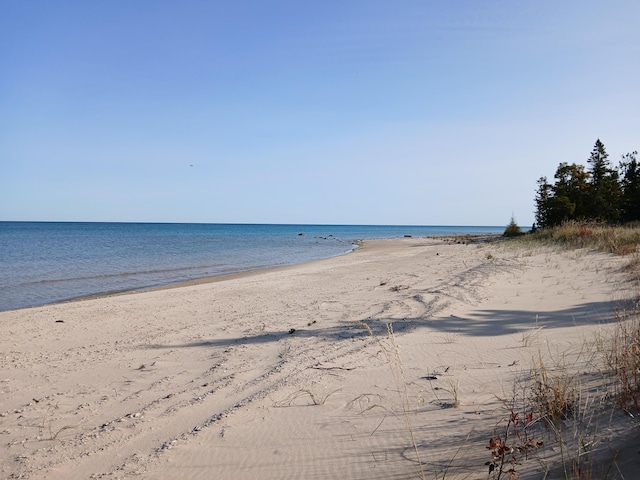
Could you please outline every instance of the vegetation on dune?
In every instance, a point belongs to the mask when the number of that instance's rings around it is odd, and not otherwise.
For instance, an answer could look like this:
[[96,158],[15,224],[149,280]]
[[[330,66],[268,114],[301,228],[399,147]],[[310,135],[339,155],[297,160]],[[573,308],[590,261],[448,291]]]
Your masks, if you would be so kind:
[[512,216],[510,222],[506,228],[503,234],[506,237],[514,237],[522,235],[523,233],[521,229],[518,225],[514,217]]
[[[361,323],[376,340],[390,367],[400,402],[399,412],[404,415],[410,443],[406,450],[413,449],[417,479],[473,478],[468,469],[484,468],[487,480],[514,480],[518,478],[561,478],[567,480],[623,480],[629,469],[626,456],[634,446],[639,426],[640,404],[640,292],[634,298],[621,300],[613,313],[611,325],[605,317],[601,328],[585,334],[584,341],[565,351],[547,337],[545,346],[540,339],[542,327],[535,315],[535,325],[521,334],[523,353],[531,353],[531,361],[514,374],[512,391],[505,390],[495,397],[501,404],[493,430],[486,429],[481,435],[486,435],[484,444],[471,437],[444,460],[436,456],[429,458],[430,448],[421,442],[421,426],[416,426],[414,413],[424,400],[422,395],[416,403],[410,398],[399,349],[390,323],[387,337],[377,337],[369,325]],[[516,246],[526,252],[538,246],[558,246],[563,249],[587,248],[625,257],[626,272],[635,272],[631,278],[640,284],[640,222],[608,224],[604,222],[570,220],[523,235],[513,217],[504,234],[508,239],[503,244]],[[438,406],[452,409],[452,419],[466,403],[464,385],[458,377],[449,379],[448,385],[431,389]],[[447,330],[443,335],[445,343],[455,343],[456,333]],[[446,402],[438,396],[446,391]],[[431,374],[424,379],[438,380]],[[571,253],[569,258],[583,258]]]
[[617,167],[612,165],[603,143],[598,138],[587,161],[588,167],[578,164],[560,163],[554,175],[555,183],[550,183],[545,175],[538,180],[538,187],[535,198],[535,213],[536,225],[543,228],[557,226],[569,221],[595,221],[611,224],[640,221],[640,166],[637,160],[637,151],[623,155]]
[[[491,456],[487,462],[489,479],[504,480],[535,474],[541,467],[543,476],[571,480],[626,479],[619,467],[625,456],[618,457],[618,452],[627,450],[637,433],[640,410],[640,292],[631,298],[622,300],[615,306],[613,326],[595,332],[593,343],[586,338],[578,356],[567,364],[565,353],[539,350],[537,359],[533,358],[529,373],[516,379],[512,397],[501,398],[505,406],[506,415],[490,439],[487,448]],[[515,246],[527,248],[538,246],[558,247],[569,250],[585,248],[625,257],[623,266],[630,281],[640,286],[640,220],[626,223],[592,219],[566,219],[556,225],[549,225],[508,241]],[[615,424],[620,435],[607,436],[601,432]],[[523,347],[535,343],[523,335]],[[605,205],[606,201],[601,199],[600,204]]]
[[[613,417],[615,411],[624,412],[631,423],[630,430],[638,429],[636,418],[640,411],[640,295],[619,304],[615,312],[616,324],[595,342],[599,346],[593,356],[595,372],[602,377],[600,386],[586,387],[577,382],[576,372],[565,367],[550,370],[541,359],[531,369],[536,372],[522,389],[521,397],[504,401],[510,407],[506,429],[488,442],[492,458],[488,463],[490,479],[516,478],[522,462],[530,456],[540,458],[536,452],[542,446],[541,433],[554,432],[553,441],[560,449],[560,476],[569,479],[621,478],[614,471],[616,456],[605,465],[595,457],[599,451],[604,452],[610,439],[599,436],[592,425],[598,415]],[[618,167],[612,166],[603,143],[598,139],[585,165],[560,163],[554,176],[554,184],[545,177],[540,177],[535,198],[535,224],[530,235],[520,235],[514,218],[504,232],[504,237],[516,237],[519,244],[557,246],[567,249],[585,248],[623,256],[629,260],[623,265],[630,279],[640,286],[640,169],[636,151],[623,155]],[[602,448],[593,447],[601,442]]]
[[640,242],[640,223],[636,222],[622,225],[608,225],[603,223],[589,222],[568,221],[557,226],[539,229],[520,240],[524,242],[539,243],[550,245],[556,245],[565,248],[589,248],[608,253],[624,255],[637,253]]
[[[539,177],[535,198],[535,222],[531,232],[552,227],[564,227],[539,234],[539,238],[566,244],[572,247],[586,246],[601,236],[598,229],[604,225],[640,224],[640,165],[637,158],[638,151],[624,154],[617,166],[612,165],[603,143],[598,138],[587,160],[588,166],[572,163],[563,162],[558,165],[554,176],[555,182],[551,184],[546,176]],[[615,252],[615,246],[621,243],[638,243],[628,231],[616,230],[614,238],[608,248],[602,250]],[[506,237],[515,237],[523,234],[512,215],[511,221],[502,234]]]

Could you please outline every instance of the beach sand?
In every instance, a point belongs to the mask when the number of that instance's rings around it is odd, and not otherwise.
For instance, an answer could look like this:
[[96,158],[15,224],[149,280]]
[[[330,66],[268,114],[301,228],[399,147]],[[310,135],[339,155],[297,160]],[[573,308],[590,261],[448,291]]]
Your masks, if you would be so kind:
[[[159,479],[327,479],[488,478],[489,439],[502,433],[511,414],[505,403],[525,404],[521,397],[532,397],[525,384],[540,364],[597,390],[598,342],[611,330],[616,308],[632,295],[619,257],[594,252],[508,247],[500,242],[460,243],[445,239],[408,238],[367,242],[351,254],[311,263],[174,288],[126,294],[0,313],[0,478],[49,479],[128,478]],[[529,433],[543,444],[516,468],[522,478],[562,478],[554,469],[566,467],[575,450],[571,439],[592,441],[591,463],[613,466],[618,479],[640,465],[637,444],[630,443],[631,425],[623,412],[586,408],[595,395],[578,399],[585,406],[566,424],[567,442],[554,441],[554,432],[537,422]],[[612,465],[614,451],[627,446]]]

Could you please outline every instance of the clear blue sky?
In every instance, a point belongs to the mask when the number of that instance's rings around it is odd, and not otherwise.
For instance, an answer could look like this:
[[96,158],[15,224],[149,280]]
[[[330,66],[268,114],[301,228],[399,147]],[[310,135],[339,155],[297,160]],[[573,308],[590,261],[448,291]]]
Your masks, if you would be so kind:
[[615,165],[623,154],[640,148],[640,1],[506,1],[367,0],[227,1],[64,1],[0,0],[0,220],[479,225],[506,225],[513,213],[522,226],[532,225],[536,180],[543,175],[552,177],[560,161],[585,163],[597,138],[603,141]]

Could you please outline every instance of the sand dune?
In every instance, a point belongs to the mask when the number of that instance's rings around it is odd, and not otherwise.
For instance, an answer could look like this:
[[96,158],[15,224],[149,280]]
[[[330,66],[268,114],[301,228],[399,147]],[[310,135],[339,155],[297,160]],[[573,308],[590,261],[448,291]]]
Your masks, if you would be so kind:
[[[584,383],[598,381],[590,376],[598,356],[593,340],[608,330],[616,307],[631,295],[617,257],[595,253],[510,248],[498,243],[462,244],[444,240],[411,238],[370,242],[349,255],[283,269],[259,272],[218,281],[0,313],[0,466],[1,478],[296,479],[332,478],[359,479],[454,478],[487,478],[488,440],[503,428],[509,415],[501,399],[515,399],[537,361],[579,375]],[[601,436],[592,456],[599,463],[610,457],[628,429],[623,416],[609,412],[607,417],[593,419]],[[544,468],[557,468],[560,450],[549,432],[539,431],[546,444],[535,452],[536,459],[518,466],[521,478],[541,478]],[[616,460],[621,472],[638,465],[640,455],[627,452]]]

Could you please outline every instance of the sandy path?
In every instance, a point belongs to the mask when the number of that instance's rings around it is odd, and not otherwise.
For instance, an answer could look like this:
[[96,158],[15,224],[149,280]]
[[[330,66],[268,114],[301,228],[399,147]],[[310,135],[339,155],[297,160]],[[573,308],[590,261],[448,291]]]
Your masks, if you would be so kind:
[[[253,479],[310,478],[418,478],[419,470],[411,436],[412,431],[427,478],[484,478],[487,457],[486,443],[505,414],[496,396],[510,395],[515,379],[530,369],[532,359],[542,354],[582,363],[584,345],[611,320],[615,304],[627,296],[619,258],[598,254],[516,250],[493,244],[464,245],[424,238],[368,242],[364,248],[345,256],[279,270],[263,272],[211,283],[0,313],[3,334],[0,340],[0,473],[3,478],[200,478]],[[356,323],[367,322],[377,338]],[[387,336],[388,323],[393,324],[394,337]],[[449,409],[457,395],[460,405]]]

